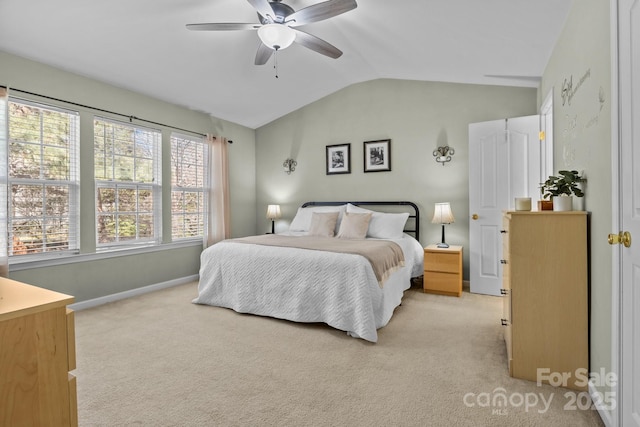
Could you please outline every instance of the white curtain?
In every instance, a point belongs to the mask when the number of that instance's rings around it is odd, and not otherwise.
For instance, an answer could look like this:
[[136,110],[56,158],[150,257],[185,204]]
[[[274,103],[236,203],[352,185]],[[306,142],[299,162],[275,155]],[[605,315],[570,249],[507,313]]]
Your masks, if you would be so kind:
[[229,187],[227,142],[226,138],[218,137],[207,135],[208,151],[208,193],[207,197],[208,203],[208,214],[207,229],[204,238],[204,246],[207,247],[230,237],[230,216]]
[[8,187],[7,189],[8,181],[8,89],[4,87],[0,86],[0,277],[8,277],[9,270],[8,259],[8,217],[7,213],[8,207]]

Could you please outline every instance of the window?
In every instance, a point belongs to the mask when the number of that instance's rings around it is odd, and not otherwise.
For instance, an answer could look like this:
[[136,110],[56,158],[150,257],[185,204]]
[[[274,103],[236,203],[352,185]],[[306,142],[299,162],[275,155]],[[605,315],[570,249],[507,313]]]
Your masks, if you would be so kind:
[[78,180],[79,113],[24,101],[11,100],[9,104],[9,150],[8,154],[9,220],[9,256],[61,253],[78,250]]
[[203,238],[206,218],[205,197],[205,176],[207,153],[207,146],[202,138],[187,137],[173,134],[171,138],[172,195],[172,239]]
[[143,244],[159,244],[161,240],[160,146],[161,132],[96,117],[94,121],[94,161],[96,185],[96,221],[97,247],[102,248],[120,245]]

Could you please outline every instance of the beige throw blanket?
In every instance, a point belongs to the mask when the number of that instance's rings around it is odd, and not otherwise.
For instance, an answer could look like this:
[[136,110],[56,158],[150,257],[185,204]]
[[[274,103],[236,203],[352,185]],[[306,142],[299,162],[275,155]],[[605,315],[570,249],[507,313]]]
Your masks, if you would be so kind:
[[394,242],[383,240],[368,240],[342,239],[330,237],[304,236],[288,236],[269,234],[226,240],[230,242],[246,243],[273,246],[289,247],[360,255],[366,258],[371,264],[380,287],[392,273],[405,265],[403,252],[400,246]]

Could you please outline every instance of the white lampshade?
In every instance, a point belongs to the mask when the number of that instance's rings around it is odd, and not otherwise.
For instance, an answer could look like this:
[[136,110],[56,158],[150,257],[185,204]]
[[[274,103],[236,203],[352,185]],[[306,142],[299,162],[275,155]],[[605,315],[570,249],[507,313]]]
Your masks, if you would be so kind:
[[280,50],[289,47],[294,41],[296,37],[296,34],[294,30],[286,25],[282,24],[277,24],[268,24],[264,25],[258,29],[258,35],[264,45],[275,50]]
[[446,202],[444,203],[436,203],[432,223],[443,224],[449,224],[454,222],[454,217],[451,210],[450,203]]
[[275,219],[280,218],[281,214],[280,205],[268,205],[267,214],[266,213],[266,218],[271,219]]

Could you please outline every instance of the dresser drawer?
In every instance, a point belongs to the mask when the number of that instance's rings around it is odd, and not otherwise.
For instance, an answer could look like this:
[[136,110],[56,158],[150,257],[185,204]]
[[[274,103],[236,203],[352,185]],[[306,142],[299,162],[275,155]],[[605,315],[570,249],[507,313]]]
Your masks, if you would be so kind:
[[74,311],[67,308],[66,311],[67,340],[68,364],[68,370],[70,371],[76,369],[76,359],[75,336],[75,318]]
[[505,218],[503,218],[502,228],[501,232],[502,240],[502,259],[507,259],[510,250],[509,233],[509,220]]
[[73,374],[68,374],[68,383],[70,419],[70,426],[73,427],[78,426],[77,411],[77,389],[76,378]]

